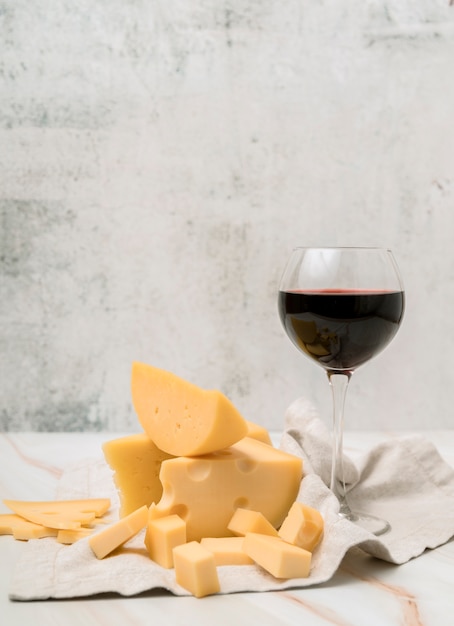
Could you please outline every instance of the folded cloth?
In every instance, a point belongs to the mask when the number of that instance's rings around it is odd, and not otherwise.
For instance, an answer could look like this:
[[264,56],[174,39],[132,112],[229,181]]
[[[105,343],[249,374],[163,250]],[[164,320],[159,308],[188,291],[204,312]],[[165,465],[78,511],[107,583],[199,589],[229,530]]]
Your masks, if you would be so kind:
[[[311,406],[302,398],[290,406],[286,414],[286,427],[280,443],[280,448],[304,459],[304,476],[297,499],[320,510],[325,520],[325,530],[322,542],[314,551],[310,577],[285,580],[276,579],[256,565],[222,566],[218,568],[221,593],[276,590],[320,584],[332,578],[349,549],[356,547],[374,556],[392,563],[401,564],[419,555],[426,549],[441,545],[454,536],[454,471],[441,457],[433,445],[417,435],[385,441],[354,462],[346,457],[344,469],[352,508],[387,519],[391,524],[391,531],[379,538],[338,515],[339,503],[328,487],[331,461],[330,434]],[[176,582],[173,570],[164,569],[149,559],[144,547],[143,531],[121,549],[103,560],[96,559],[85,538],[70,546],[60,545],[52,538],[31,541],[25,546],[14,572],[10,589],[10,599],[17,600],[82,597],[111,591],[127,596],[153,589],[165,589],[176,595],[188,595]],[[118,518],[119,502],[111,471],[102,459],[69,469],[60,480],[57,498],[110,497],[112,501],[111,518]]]

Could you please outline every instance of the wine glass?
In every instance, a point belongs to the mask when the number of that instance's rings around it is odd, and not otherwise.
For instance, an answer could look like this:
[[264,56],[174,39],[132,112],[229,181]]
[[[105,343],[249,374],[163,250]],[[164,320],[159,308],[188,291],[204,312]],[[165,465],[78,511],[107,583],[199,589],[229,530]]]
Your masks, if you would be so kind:
[[344,406],[349,380],[356,369],[383,350],[396,334],[403,316],[405,299],[403,287],[398,268],[391,251],[383,248],[344,248],[336,247],[326,248],[298,247],[292,251],[279,285],[279,314],[286,333],[296,347],[326,370],[332,392],[333,402],[333,443],[330,488],[340,502],[339,515],[367,529],[375,535],[380,535],[390,530],[390,522],[365,514],[351,511],[347,501],[343,469],[343,430]]

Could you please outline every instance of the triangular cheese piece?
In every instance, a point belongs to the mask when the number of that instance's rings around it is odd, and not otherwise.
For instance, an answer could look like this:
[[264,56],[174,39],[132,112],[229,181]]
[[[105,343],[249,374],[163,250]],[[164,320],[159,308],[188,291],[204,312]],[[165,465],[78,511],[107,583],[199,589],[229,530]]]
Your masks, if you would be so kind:
[[14,512],[27,520],[50,528],[61,529],[77,529],[84,525],[90,524],[95,518],[104,514],[110,508],[110,500],[106,498],[101,498],[97,499],[71,500],[36,502],[9,500],[3,500],[4,504]]

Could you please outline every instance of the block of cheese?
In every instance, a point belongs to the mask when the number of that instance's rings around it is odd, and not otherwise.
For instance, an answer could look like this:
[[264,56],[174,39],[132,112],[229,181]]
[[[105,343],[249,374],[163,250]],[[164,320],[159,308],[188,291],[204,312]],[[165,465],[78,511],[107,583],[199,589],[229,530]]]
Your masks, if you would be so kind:
[[145,536],[145,544],[150,558],[165,568],[173,568],[173,548],[179,545],[186,543],[186,523],[177,515],[171,515],[162,518],[154,519],[151,516],[147,524],[147,528]]
[[250,533],[245,536],[243,544],[243,549],[255,562],[277,578],[304,578],[308,576],[310,572],[311,560],[311,552],[288,543],[278,537],[253,533]]
[[173,553],[175,572],[175,578],[177,583],[194,595],[199,598],[207,595],[216,593],[220,591],[220,586],[217,571],[213,554],[197,542],[193,541],[174,548]]
[[153,502],[158,502],[162,495],[162,486],[159,478],[159,474],[162,461],[172,456],[159,449],[146,433],[138,433],[104,442],[102,448],[106,461],[114,472],[114,480],[120,496],[120,516],[124,517],[144,505],[149,506]]
[[107,498],[97,498],[99,499],[67,500],[38,502],[10,500],[3,500],[4,504],[14,512],[29,521],[48,527],[58,529],[77,529],[94,521],[96,517],[102,516],[110,507],[110,500]]
[[144,506],[133,512],[94,535],[89,540],[89,544],[96,557],[100,560],[128,541],[146,526],[148,518],[148,508]]
[[228,525],[236,509],[240,507],[261,512],[274,527],[279,527],[297,496],[302,475],[302,462],[300,458],[253,439],[245,438],[232,446],[221,451],[199,457],[177,457],[163,461],[161,468],[160,477],[163,487],[163,495],[159,503],[150,506],[150,516],[161,517],[172,514],[180,515],[186,522],[188,541],[199,540],[203,537],[220,537],[233,535],[228,529]]
[[265,517],[262,513],[258,511],[240,508],[237,508],[234,513],[228,525],[228,528],[234,535],[243,536],[250,532],[277,536],[278,534],[276,529]]
[[56,536],[58,531],[55,529],[31,522],[16,514],[0,514],[0,535],[12,535],[16,539],[21,540],[40,539],[38,538]]
[[290,509],[279,530],[279,536],[286,541],[300,547],[312,552],[319,543],[322,537],[324,528],[324,519],[319,511],[300,502],[295,502]]
[[162,450],[173,456],[188,456],[201,455],[222,449],[231,445],[247,435],[247,425],[245,420],[224,394],[214,390],[205,390],[169,372],[142,363],[134,362],[132,369],[131,386],[133,404],[143,429],[154,443]]
[[272,445],[271,437],[268,430],[264,427],[248,420],[246,420],[247,428],[248,428],[246,436],[262,441],[267,444]]
[[244,537],[236,536],[232,537],[218,537],[202,538],[200,544],[211,552],[213,553],[216,566],[229,565],[241,565],[252,564],[255,562],[243,551],[243,545]]

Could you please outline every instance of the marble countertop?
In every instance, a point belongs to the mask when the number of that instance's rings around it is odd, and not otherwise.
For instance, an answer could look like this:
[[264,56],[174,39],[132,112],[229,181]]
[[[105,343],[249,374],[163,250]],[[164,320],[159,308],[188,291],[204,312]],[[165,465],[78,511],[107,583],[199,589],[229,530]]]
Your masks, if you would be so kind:
[[[453,623],[454,601],[454,540],[403,565],[395,566],[372,558],[357,550],[350,552],[333,578],[325,584],[308,588],[262,593],[243,593],[211,596],[200,599],[174,596],[164,591],[152,591],[130,599],[112,594],[84,599],[13,602],[7,596],[12,573],[24,544],[8,536],[0,536],[0,621],[4,626],[58,624],[88,626],[102,624],[119,626],[161,623],[181,625],[218,626],[240,623],[280,626],[298,624],[313,626],[379,626],[449,626]],[[0,437],[0,499],[51,499],[55,497],[56,484],[66,467],[79,461],[102,457],[101,443],[123,433],[2,433]],[[345,437],[346,451],[352,453],[366,451],[377,442],[401,433],[377,432],[346,432]],[[454,431],[424,431],[424,436],[435,444],[443,458],[454,467]],[[7,512],[6,507],[0,502],[0,512]],[[273,433],[273,439],[278,441],[279,433]]]

